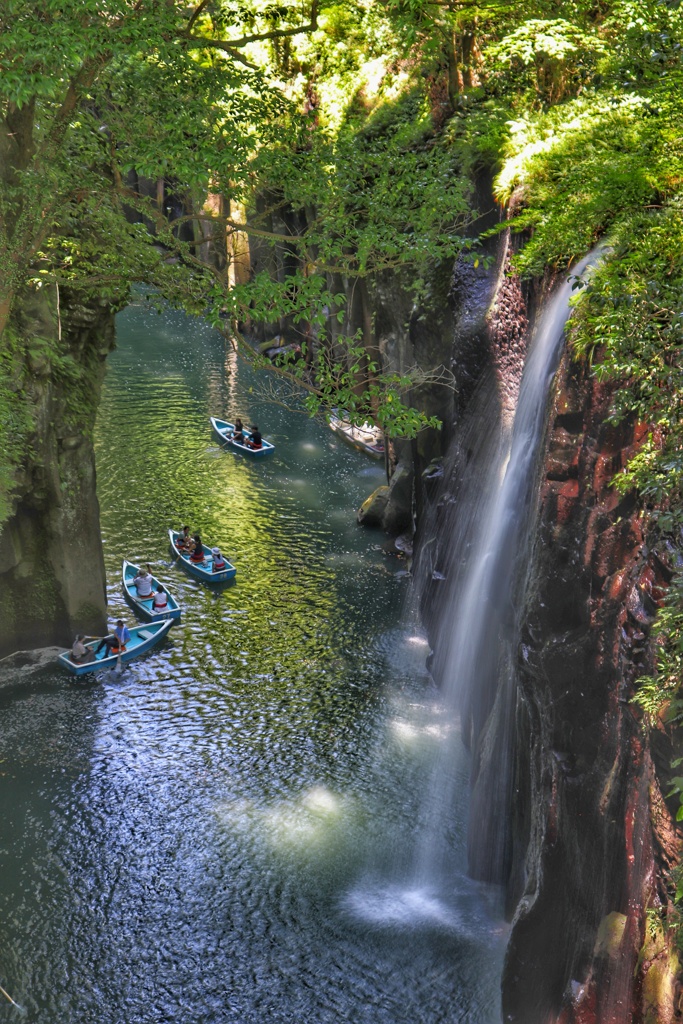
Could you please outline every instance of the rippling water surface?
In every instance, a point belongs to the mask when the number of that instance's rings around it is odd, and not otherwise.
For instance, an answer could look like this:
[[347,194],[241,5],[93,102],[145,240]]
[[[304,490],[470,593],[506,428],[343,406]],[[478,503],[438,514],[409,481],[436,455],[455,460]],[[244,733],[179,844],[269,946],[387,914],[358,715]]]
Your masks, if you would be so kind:
[[[487,908],[488,893],[464,878],[464,808],[452,822],[453,871],[438,894],[405,881],[422,792],[444,725],[423,667],[426,650],[421,638],[400,625],[407,584],[402,563],[382,552],[382,535],[356,527],[354,509],[383,478],[383,468],[347,447],[322,425],[262,398],[253,372],[226,352],[221,338],[200,323],[169,312],[160,317],[138,303],[120,315],[97,428],[98,478],[111,616],[135,620],[120,594],[120,560],[148,561],[181,601],[184,616],[161,648],[118,673],[104,673],[83,683],[54,670],[1,690],[0,789],[0,983],[21,1009],[0,994],[0,1020],[66,1024],[445,1024],[491,1024],[499,1019],[497,990],[502,940]],[[188,578],[172,562],[165,531],[186,522],[226,553],[238,568],[236,584],[215,592]],[[277,451],[259,462],[222,450],[209,433],[209,415],[256,420]],[[465,763],[454,766],[465,804],[467,776]]]

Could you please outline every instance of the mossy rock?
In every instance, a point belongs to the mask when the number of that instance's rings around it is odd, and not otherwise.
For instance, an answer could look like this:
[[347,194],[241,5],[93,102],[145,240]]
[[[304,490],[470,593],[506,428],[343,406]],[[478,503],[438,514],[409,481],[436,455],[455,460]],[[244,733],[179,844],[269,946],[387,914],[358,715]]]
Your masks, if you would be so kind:
[[358,523],[365,526],[378,527],[382,525],[384,515],[387,505],[389,499],[390,489],[388,485],[382,485],[375,490],[366,500],[358,511],[357,518]]
[[595,957],[604,956],[615,958],[619,956],[621,944],[625,933],[627,918],[624,914],[614,911],[602,918],[599,926],[595,944]]

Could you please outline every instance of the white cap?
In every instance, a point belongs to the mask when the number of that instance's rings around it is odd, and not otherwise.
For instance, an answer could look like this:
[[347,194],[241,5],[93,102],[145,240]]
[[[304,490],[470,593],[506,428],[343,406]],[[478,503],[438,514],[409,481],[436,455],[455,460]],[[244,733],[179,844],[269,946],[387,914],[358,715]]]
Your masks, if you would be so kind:
[[220,555],[221,553],[219,548],[218,547],[214,547],[211,549],[213,555]]

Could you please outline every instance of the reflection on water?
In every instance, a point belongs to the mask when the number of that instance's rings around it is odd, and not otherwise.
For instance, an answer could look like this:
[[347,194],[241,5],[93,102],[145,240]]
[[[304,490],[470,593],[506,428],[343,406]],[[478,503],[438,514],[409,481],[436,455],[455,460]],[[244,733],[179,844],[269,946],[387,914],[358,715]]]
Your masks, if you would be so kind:
[[[316,423],[283,408],[259,403],[252,373],[203,324],[133,306],[118,317],[118,349],[111,358],[97,430],[98,475],[111,615],[133,620],[120,592],[120,558],[150,563],[183,605],[183,618],[163,647],[125,669],[82,684],[54,670],[1,691],[0,780],[4,812],[0,826],[0,983],[40,1024],[227,1024],[330,1024],[350,1020],[371,1024],[489,1024],[498,1019],[497,983],[500,947],[485,910],[486,893],[454,873],[451,893],[404,892],[394,876],[403,849],[409,859],[425,770],[434,754],[436,714],[423,669],[425,650],[420,637],[396,629],[407,585],[399,563],[381,553],[381,536],[356,527],[354,511],[383,473]],[[186,523],[223,549],[238,568],[236,585],[215,593],[181,573],[167,548],[166,528]],[[269,461],[254,462],[218,447],[210,435],[209,414],[255,421],[278,448]],[[462,810],[453,825],[453,861],[464,862]],[[16,1020],[19,1010],[3,1002],[0,1020]],[[466,792],[466,766],[458,768]]]

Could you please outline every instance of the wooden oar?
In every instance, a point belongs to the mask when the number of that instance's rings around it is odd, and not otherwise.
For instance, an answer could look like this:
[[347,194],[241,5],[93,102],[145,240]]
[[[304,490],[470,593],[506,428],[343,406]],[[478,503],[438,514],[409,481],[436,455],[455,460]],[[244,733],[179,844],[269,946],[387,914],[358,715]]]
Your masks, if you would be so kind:
[[19,1010],[23,1011],[23,1007],[22,1007],[17,1003],[0,984],[0,993],[5,996],[8,1001]]
[[185,552],[177,549],[177,547],[174,542],[174,549],[176,553],[171,565],[175,565],[176,563],[182,556]]

